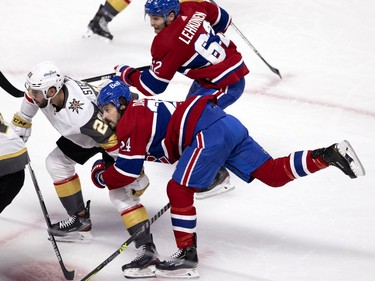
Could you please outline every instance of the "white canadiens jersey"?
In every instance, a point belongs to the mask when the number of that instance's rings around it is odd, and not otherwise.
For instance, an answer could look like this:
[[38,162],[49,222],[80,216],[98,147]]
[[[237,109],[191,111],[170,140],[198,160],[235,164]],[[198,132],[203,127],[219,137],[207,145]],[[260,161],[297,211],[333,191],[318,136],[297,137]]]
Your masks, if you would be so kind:
[[[93,88],[86,83],[66,77],[63,89],[65,96],[64,106],[57,112],[56,109],[53,105],[49,104],[47,107],[40,109],[45,115],[55,129],[63,136],[78,145],[84,148],[90,148],[95,146],[99,143],[106,143],[113,132],[101,119],[99,115],[99,110],[95,103],[96,99],[96,94]],[[29,96],[25,95],[21,108],[22,113],[23,113],[30,117],[34,117],[39,108],[32,100]]]
[[28,162],[27,150],[23,141],[18,135],[16,135],[7,122],[5,122],[0,113],[0,176],[13,173],[22,170]]

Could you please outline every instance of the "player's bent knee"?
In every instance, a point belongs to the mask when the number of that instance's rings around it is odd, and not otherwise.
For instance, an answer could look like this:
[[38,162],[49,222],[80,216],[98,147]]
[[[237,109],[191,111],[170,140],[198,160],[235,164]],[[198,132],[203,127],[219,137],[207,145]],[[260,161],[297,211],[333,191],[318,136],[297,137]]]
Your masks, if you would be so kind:
[[115,189],[109,191],[109,196],[112,203],[118,211],[119,212],[121,213],[130,208],[140,203],[140,198],[135,196],[133,196],[131,188],[130,189],[127,185],[126,187]]

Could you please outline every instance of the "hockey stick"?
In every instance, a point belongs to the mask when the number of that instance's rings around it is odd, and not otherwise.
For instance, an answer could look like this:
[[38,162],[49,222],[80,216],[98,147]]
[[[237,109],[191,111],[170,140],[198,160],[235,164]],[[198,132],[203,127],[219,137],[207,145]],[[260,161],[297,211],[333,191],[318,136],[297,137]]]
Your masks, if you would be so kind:
[[66,280],[72,280],[74,279],[75,271],[68,271],[65,266],[62,259],[61,255],[54,237],[52,233],[51,232],[51,222],[49,216],[41,191],[37,182],[37,180],[33,170],[30,164],[30,157],[29,159],[28,168],[30,172],[31,177],[41,206],[45,220],[47,224],[48,228],[49,239],[53,245],[54,251],[56,255],[63,273]]
[[[1,71],[0,72],[0,87],[4,89],[6,92],[15,97],[22,97],[24,96],[24,92],[18,89],[13,85],[9,82],[9,80],[5,77]],[[111,79],[116,74],[114,73],[115,72],[107,74],[93,77],[81,80],[88,83],[107,79]],[[135,68],[140,71],[150,68],[150,66],[142,66],[142,67]]]
[[24,92],[20,90],[15,87],[8,81],[1,71],[0,72],[0,87],[2,88],[11,95],[15,97],[22,97],[24,96]]
[[[88,83],[102,80],[110,79],[115,76],[115,72],[111,73],[110,73],[93,77],[81,80]],[[136,70],[141,71],[146,70],[144,69],[148,69],[151,67],[148,65],[146,66],[144,66],[136,68]]]
[[113,260],[126,249],[129,245],[131,243],[136,239],[138,235],[145,231],[148,228],[170,208],[170,203],[168,203],[157,213],[144,225],[135,233],[122,244],[116,251],[98,266],[83,278],[81,281],[85,281],[90,279],[97,273]]
[[272,72],[276,74],[282,79],[282,77],[279,70],[271,66],[261,55],[256,49],[243,34],[237,27],[233,22],[231,24],[232,26],[238,33],[242,38],[250,47],[260,58],[268,67]]
[[[257,50],[244,35],[237,27],[232,21],[231,24],[231,25],[234,29],[242,38],[248,45],[258,56],[268,67],[272,72],[276,74],[282,79],[282,77],[279,70],[271,66],[261,55]],[[209,1],[218,6],[218,4],[214,1],[216,0],[209,0]]]

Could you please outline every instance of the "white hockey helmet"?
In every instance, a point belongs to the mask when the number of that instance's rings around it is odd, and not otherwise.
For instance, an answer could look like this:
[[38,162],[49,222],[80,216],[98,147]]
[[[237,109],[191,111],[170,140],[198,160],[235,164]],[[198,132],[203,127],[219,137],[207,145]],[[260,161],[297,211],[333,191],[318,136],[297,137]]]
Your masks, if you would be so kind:
[[26,80],[26,88],[34,90],[42,91],[44,98],[48,100],[52,98],[54,97],[48,97],[48,92],[49,88],[54,87],[56,88],[56,95],[64,84],[64,80],[65,76],[61,72],[59,68],[50,61],[46,61],[41,63],[40,63],[32,68],[28,74]]

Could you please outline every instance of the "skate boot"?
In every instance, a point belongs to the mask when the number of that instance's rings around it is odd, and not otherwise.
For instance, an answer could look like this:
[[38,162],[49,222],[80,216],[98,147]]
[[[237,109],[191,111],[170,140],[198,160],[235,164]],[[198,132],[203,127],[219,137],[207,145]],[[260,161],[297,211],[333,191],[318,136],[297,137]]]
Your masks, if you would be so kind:
[[125,278],[144,278],[155,277],[155,264],[159,262],[158,255],[156,248],[153,242],[151,242],[141,246],[137,249],[137,255],[135,259],[129,263],[122,266],[122,270]]
[[225,167],[221,167],[216,176],[215,177],[214,181],[209,188],[198,189],[195,194],[195,199],[199,199],[197,200],[203,199],[217,195],[234,189],[236,187],[230,183],[230,177],[229,173]]
[[108,24],[113,18],[113,17],[110,13],[106,11],[103,5],[100,5],[100,7],[98,11],[94,17],[90,22],[88,26],[88,31],[82,36],[85,38],[91,37],[95,34],[103,38],[111,40],[113,39],[113,35],[110,32],[108,28]]
[[63,242],[88,242],[92,239],[91,230],[92,226],[90,218],[90,199],[86,205],[85,210],[85,214],[80,217],[77,213],[70,217],[57,223],[51,225],[50,231],[54,236],[56,241]]
[[354,150],[348,141],[344,140],[344,141],[332,145],[327,148],[323,148],[312,151],[312,158],[316,158],[322,156],[323,160],[329,164],[329,165],[334,166],[338,168],[347,175],[351,178],[356,178],[359,176],[364,176],[365,172],[364,168]]
[[194,244],[183,249],[180,249],[166,260],[156,264],[156,277],[177,278],[184,278],[189,279],[198,278],[199,274],[197,270],[198,260],[196,241]]

